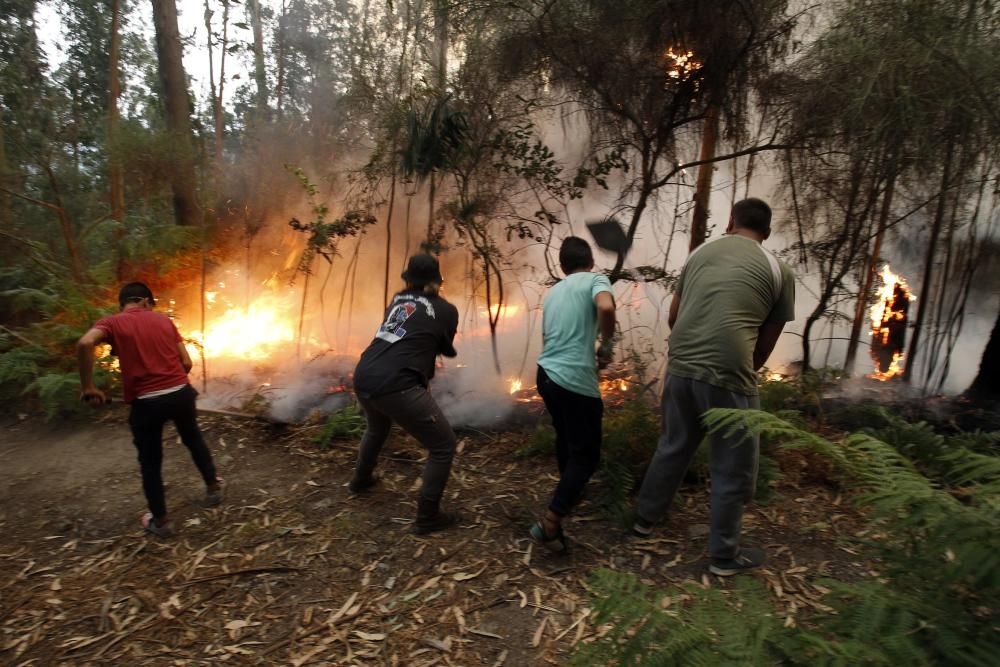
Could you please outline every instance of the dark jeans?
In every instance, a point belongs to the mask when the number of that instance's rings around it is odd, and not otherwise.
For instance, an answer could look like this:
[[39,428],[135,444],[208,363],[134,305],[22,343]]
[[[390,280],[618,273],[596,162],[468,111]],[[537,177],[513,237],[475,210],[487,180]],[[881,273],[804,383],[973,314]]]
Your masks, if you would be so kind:
[[585,486],[599,466],[602,435],[603,402],[601,398],[587,396],[567,390],[552,380],[539,365],[536,380],[537,388],[553,421],[556,434],[556,452],[560,478],[548,509],[560,517],[566,516],[579,501]]
[[450,425],[431,394],[423,387],[418,385],[408,389],[376,397],[364,398],[359,396],[358,400],[366,416],[367,426],[361,442],[356,472],[359,477],[369,477],[376,467],[379,454],[388,437],[393,420],[417,440],[429,452],[423,473],[421,496],[427,500],[440,501],[449,477],[456,444],[456,437]]
[[[670,507],[694,455],[708,432],[701,418],[708,409],[716,408],[758,409],[758,397],[740,394],[696,380],[667,375],[662,398],[662,429],[658,444],[638,495],[637,511],[640,517],[651,522],[659,521]],[[740,428],[733,431],[718,431],[708,436],[711,448],[710,555],[715,558],[728,559],[738,556],[744,505],[752,500],[757,472],[759,440],[756,435]]]
[[163,456],[162,439],[163,426],[168,420],[173,422],[182,442],[186,446],[206,485],[216,483],[216,472],[211,455],[205,443],[197,423],[195,404],[197,392],[190,384],[179,390],[159,397],[133,400],[129,420],[141,470],[143,490],[151,513],[157,518],[166,516],[166,510],[161,468]]

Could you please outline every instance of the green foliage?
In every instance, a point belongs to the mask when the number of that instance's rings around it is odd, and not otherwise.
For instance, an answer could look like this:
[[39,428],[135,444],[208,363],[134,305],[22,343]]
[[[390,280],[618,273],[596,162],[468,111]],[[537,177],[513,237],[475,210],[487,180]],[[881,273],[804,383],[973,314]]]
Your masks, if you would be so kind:
[[529,437],[526,443],[515,452],[515,456],[519,458],[524,458],[542,455],[551,456],[555,454],[555,434],[554,430],[551,426],[547,425],[538,424]]
[[[852,646],[840,640],[859,636],[878,649],[864,655],[872,664],[989,664],[981,658],[998,653],[1000,641],[990,620],[1000,601],[1000,490],[996,457],[946,444],[948,440],[935,435],[923,424],[912,425],[897,419],[892,427],[881,430],[880,436],[896,441],[894,446],[868,433],[856,433],[834,443],[768,413],[725,410],[710,411],[706,418],[712,427],[729,433],[747,427],[792,447],[806,447],[829,457],[858,492],[855,500],[867,508],[872,521],[883,535],[874,545],[884,564],[885,578],[880,594],[856,585],[839,586],[838,617],[816,620],[821,631],[836,637],[841,648]],[[974,438],[981,443],[995,442],[993,435]],[[923,463],[910,459],[904,451],[923,457]]]
[[327,448],[334,439],[347,439],[359,437],[364,432],[366,421],[364,416],[357,404],[351,403],[342,409],[332,412],[318,435],[314,437],[314,442],[322,448]]
[[299,261],[297,271],[306,274],[310,273],[313,261],[318,254],[330,264],[338,252],[338,245],[342,239],[351,236],[356,236],[368,226],[375,224],[376,218],[366,211],[353,210],[345,212],[341,217],[331,221],[326,220],[329,210],[327,205],[316,200],[318,189],[310,180],[302,169],[285,165],[287,169],[296,177],[308,196],[314,219],[308,223],[304,223],[293,217],[289,222],[290,228],[307,235],[307,242]]
[[39,376],[31,384],[26,387],[26,391],[32,391],[37,393],[43,405],[47,418],[51,420],[61,417],[80,415],[88,406],[80,401],[80,384],[78,376],[73,373],[60,373],[50,372]]
[[[936,459],[945,480],[968,487],[946,487],[923,475],[914,462],[892,446],[865,433],[856,433],[834,443],[775,415],[757,411],[713,410],[705,417],[710,427],[731,436],[749,430],[791,448],[808,448],[832,459],[857,491],[856,501],[866,508],[880,539],[872,544],[881,558],[883,572],[878,579],[853,583],[823,582],[831,591],[824,600],[830,611],[816,613],[790,628],[776,618],[766,589],[752,578],[736,581],[733,588],[718,590],[692,585],[658,593],[632,575],[599,569],[591,578],[597,624],[608,624],[591,644],[581,644],[573,658],[574,665],[875,665],[882,666],[942,664],[983,667],[994,664],[1000,648],[994,617],[1000,601],[999,467],[995,454],[977,451],[971,446],[954,449]],[[997,434],[958,436],[985,450],[996,446]],[[899,442],[913,441],[912,437],[899,436]],[[926,445],[912,451],[928,452]]]
[[573,658],[574,665],[623,665],[647,667],[744,665],[806,664],[805,655],[797,655],[796,637],[783,629],[782,621],[775,616],[763,584],[751,579],[738,580],[730,592],[693,585],[681,586],[666,592],[658,592],[643,584],[633,574],[600,569],[592,575],[590,582],[594,595],[595,623],[611,625],[608,632],[591,644],[581,644]]
[[604,482],[599,501],[610,515],[624,521],[630,516],[630,498],[637,484],[641,479],[656,448],[660,429],[660,413],[642,394],[640,388],[631,388],[620,405],[606,410],[604,415],[600,478]]

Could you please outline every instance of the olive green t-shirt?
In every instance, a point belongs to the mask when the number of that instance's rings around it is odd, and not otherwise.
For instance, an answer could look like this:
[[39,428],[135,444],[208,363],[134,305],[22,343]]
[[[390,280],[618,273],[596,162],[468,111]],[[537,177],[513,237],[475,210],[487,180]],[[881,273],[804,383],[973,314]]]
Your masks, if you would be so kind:
[[698,247],[688,258],[677,285],[680,295],[678,316],[669,339],[668,374],[697,380],[744,395],[757,395],[757,385],[752,359],[759,328],[765,322],[786,322],[794,319],[794,277],[791,270],[754,240],[738,235],[728,235]]

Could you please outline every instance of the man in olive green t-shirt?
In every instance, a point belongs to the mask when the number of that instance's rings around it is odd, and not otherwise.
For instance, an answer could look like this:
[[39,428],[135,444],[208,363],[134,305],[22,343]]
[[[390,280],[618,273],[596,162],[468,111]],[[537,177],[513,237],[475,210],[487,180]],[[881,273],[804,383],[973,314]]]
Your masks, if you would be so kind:
[[[710,408],[758,408],[756,372],[766,362],[786,322],[794,319],[794,274],[760,244],[770,236],[771,210],[765,202],[752,198],[734,204],[726,237],[703,245],[691,253],[680,276],[670,309],[669,320],[671,331],[667,372],[662,400],[663,427],[658,446],[639,493],[635,533],[648,536],[653,524],[667,512],[692,458],[707,433],[701,417]],[[760,566],[766,560],[763,550],[740,546],[740,529],[744,504],[752,498],[755,482],[759,442],[745,433],[711,434],[711,494],[710,571],[724,577]]]

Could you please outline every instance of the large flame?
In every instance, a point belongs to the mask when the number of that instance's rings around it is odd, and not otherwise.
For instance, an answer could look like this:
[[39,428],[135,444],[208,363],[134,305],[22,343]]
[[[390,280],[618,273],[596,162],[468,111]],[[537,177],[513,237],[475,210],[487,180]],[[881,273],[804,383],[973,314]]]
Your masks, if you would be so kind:
[[[205,356],[210,359],[228,358],[258,361],[268,359],[282,348],[294,342],[296,337],[296,319],[293,302],[271,294],[263,294],[244,308],[230,305],[221,315],[211,315],[204,332],[196,330],[188,333],[186,337],[194,341],[195,345],[189,345],[189,350],[193,357],[202,354],[197,346],[203,346]],[[219,301],[216,293],[206,293],[206,301],[214,305]]]
[[[876,295],[877,299],[870,309],[871,331],[875,343],[885,346],[890,344],[891,327],[904,321],[907,313],[897,302],[897,289],[902,291],[907,304],[915,299],[904,279],[892,271],[888,263],[880,273],[881,285]],[[875,358],[876,369],[869,377],[883,382],[903,373],[902,362],[905,356],[901,348],[893,352],[891,363],[885,371],[881,370],[878,359]]]

